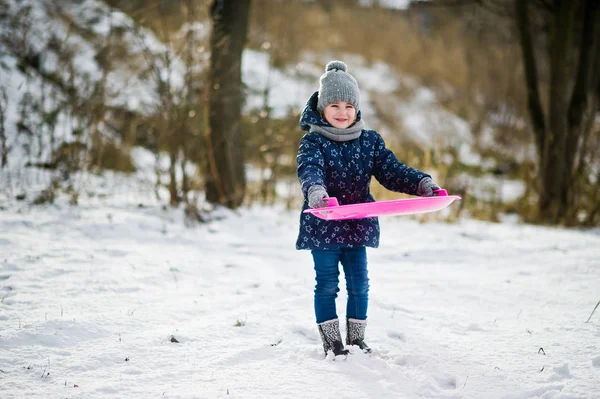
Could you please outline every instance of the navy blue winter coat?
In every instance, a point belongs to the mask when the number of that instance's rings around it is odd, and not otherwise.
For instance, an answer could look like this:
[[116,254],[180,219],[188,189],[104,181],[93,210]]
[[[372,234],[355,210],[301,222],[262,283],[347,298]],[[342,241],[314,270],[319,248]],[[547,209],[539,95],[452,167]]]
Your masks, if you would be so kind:
[[[305,134],[301,140],[297,156],[297,172],[304,197],[303,210],[308,209],[307,190],[313,185],[321,185],[325,187],[330,197],[336,197],[341,205],[362,203],[375,201],[370,192],[370,183],[372,175],[385,187],[392,191],[415,195],[420,181],[429,175],[409,167],[398,161],[395,155],[386,147],[383,139],[376,131],[363,129],[360,137],[350,141],[338,142],[329,139],[315,132]],[[378,218],[369,218],[338,221],[326,221],[310,214],[301,213],[299,234],[296,245],[296,249],[322,250],[363,246],[378,247],[380,232]],[[300,127],[308,132],[311,124],[322,126],[331,126],[317,111],[318,91],[309,98],[300,120]],[[356,119],[360,119],[360,111]]]

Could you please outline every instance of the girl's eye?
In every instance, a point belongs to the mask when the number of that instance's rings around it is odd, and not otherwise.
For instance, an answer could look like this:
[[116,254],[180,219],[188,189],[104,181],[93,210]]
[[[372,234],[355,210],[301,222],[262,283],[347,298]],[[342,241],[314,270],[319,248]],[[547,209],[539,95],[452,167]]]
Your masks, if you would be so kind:
[[345,109],[353,109],[354,107],[350,105],[345,107],[347,108]]

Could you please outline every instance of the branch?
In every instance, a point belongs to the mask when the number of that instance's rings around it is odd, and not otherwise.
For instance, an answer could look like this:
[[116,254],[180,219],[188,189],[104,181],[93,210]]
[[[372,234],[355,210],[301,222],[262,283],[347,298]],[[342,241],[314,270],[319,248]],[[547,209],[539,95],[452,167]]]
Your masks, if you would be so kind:
[[589,322],[596,309],[597,309],[600,304],[600,301],[599,301],[594,308],[587,321],[585,322],[587,323]]

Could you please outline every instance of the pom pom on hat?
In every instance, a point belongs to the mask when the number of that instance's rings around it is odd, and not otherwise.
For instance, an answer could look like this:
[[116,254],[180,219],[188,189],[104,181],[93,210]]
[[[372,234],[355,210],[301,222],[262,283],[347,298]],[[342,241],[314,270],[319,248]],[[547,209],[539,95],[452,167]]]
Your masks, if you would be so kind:
[[330,61],[326,66],[325,70],[326,72],[332,70],[340,70],[344,72],[348,71],[347,70],[347,66],[344,62],[340,61]]
[[347,72],[347,65],[341,61],[334,60],[327,63],[325,70],[327,71],[321,76],[318,96],[317,109],[320,113],[324,110],[326,106],[332,103],[341,101],[349,103],[353,105],[358,113],[360,109],[360,93],[357,82],[353,76]]

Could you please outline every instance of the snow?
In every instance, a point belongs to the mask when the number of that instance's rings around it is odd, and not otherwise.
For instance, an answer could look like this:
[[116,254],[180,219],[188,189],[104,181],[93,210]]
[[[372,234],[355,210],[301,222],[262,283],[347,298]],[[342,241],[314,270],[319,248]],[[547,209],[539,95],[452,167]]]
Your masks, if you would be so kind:
[[364,7],[370,7],[375,5],[379,5],[381,7],[393,9],[399,9],[397,10],[407,9],[410,5],[411,0],[359,0],[359,4]]
[[[125,60],[118,60],[107,76],[107,93],[106,104],[114,106],[124,106],[142,113],[150,113],[158,102],[152,79],[140,77],[139,69],[146,67],[142,54],[144,48],[148,48],[156,57],[154,61],[164,67],[162,78],[169,80],[172,87],[178,89],[182,88],[184,68],[182,61],[148,30],[137,26],[138,35],[133,34],[134,24],[132,19],[120,11],[112,10],[105,4],[99,0],[69,1],[65,4],[57,5],[47,0],[42,1],[24,0],[20,1],[8,0],[6,10],[7,20],[14,19],[25,9],[30,9],[27,28],[27,35],[22,39],[27,47],[42,52],[41,67],[49,73],[54,72],[65,77],[68,71],[56,70],[65,66],[58,65],[57,53],[45,47],[53,36],[73,50],[73,65],[76,65],[76,79],[75,86],[82,94],[103,76],[95,59],[98,44],[82,36],[55,15],[59,7],[79,26],[87,28],[102,36],[106,36],[111,26],[126,29],[121,41],[126,44],[129,57]],[[11,52],[5,50],[6,54],[3,60],[6,66],[0,75],[0,86],[6,89],[9,100],[7,107],[6,130],[10,145],[17,147],[16,128],[20,100],[27,91],[29,84],[33,87],[28,93],[38,99],[41,93],[38,87],[42,86],[40,77],[32,74],[28,84],[26,76],[16,67],[17,60]],[[170,70],[163,66],[164,60],[158,56],[170,52],[171,66]],[[0,25],[0,33],[7,33],[10,27]],[[71,125],[64,131],[64,137],[68,138],[71,133]],[[137,56],[141,61],[134,65],[128,64],[134,61]],[[0,44],[0,50],[4,50],[4,45]],[[91,81],[83,81],[82,76]],[[199,25],[192,28],[200,30]],[[63,119],[67,117],[61,114]]]
[[310,95],[318,89],[318,75],[312,76],[310,80],[296,76],[302,73],[304,64],[300,63],[297,68],[284,72],[270,66],[270,57],[268,53],[251,50],[244,50],[242,58],[242,80],[249,88],[246,97],[245,111],[256,109],[262,109],[264,105],[264,91],[268,88],[267,106],[272,107],[271,118],[284,118],[293,108],[298,112],[303,108]]
[[[69,206],[65,197],[59,197],[55,205],[32,207],[13,198],[25,193],[28,204],[51,181],[51,172],[18,167],[23,161],[15,127],[20,97],[40,80],[26,81],[12,56],[6,56],[0,82],[9,96],[7,130],[11,150],[9,168],[0,173],[0,398],[68,397],[73,398],[135,397],[198,398],[528,398],[556,399],[597,397],[600,378],[600,309],[585,323],[600,298],[600,232],[538,227],[520,224],[510,215],[502,216],[502,225],[464,219],[455,224],[427,222],[421,217],[382,217],[381,249],[368,249],[371,286],[367,341],[375,353],[366,356],[353,348],[347,358],[324,357],[314,320],[313,305],[314,272],[310,253],[294,250],[300,204],[293,210],[252,206],[234,212],[217,209],[206,224],[189,224],[182,209],[170,209],[154,197],[155,155],[137,147],[132,153],[139,167],[132,178],[106,171],[101,177],[79,172],[72,180],[80,195],[79,206]],[[270,85],[269,100],[273,117],[283,117],[292,109],[300,110],[317,85],[325,63],[334,57],[347,61],[363,92],[363,114],[368,123],[377,124],[373,101],[379,98],[395,112],[407,135],[429,147],[434,141],[459,147],[463,163],[482,162],[471,150],[472,135],[466,122],[441,108],[434,92],[380,63],[368,64],[358,55],[304,54],[300,63],[270,70],[268,52],[244,51],[243,79],[248,88],[246,110],[262,106],[262,90]],[[155,100],[152,82],[134,76],[124,63],[108,76],[110,103],[149,113]],[[8,1],[9,15],[31,5],[33,25],[28,45],[36,48],[47,42],[50,31],[64,39],[67,31],[63,23],[48,16],[49,1]],[[112,26],[132,26],[132,19],[93,0],[85,0],[66,8],[77,24],[97,16],[89,28],[104,36]],[[92,45],[73,32],[69,43],[77,46],[80,71],[99,78]],[[513,200],[523,194],[523,183],[506,179],[499,190],[476,194]],[[167,50],[150,32],[140,30],[142,42],[158,54]],[[298,196],[298,185],[283,181],[278,188],[283,197]],[[181,86],[183,68],[173,54],[172,83]],[[68,138],[71,133],[67,117],[59,118],[59,137]],[[470,180],[469,187],[494,186],[493,179]],[[382,6],[404,8],[406,0],[379,1]],[[201,40],[209,31],[203,24],[191,26]],[[129,31],[132,53],[140,55],[140,44]],[[342,320],[345,297],[342,281],[338,307]],[[52,70],[57,63],[48,52],[45,66]],[[249,181],[260,172],[248,167]]]
[[[596,232],[538,227],[513,223],[495,224],[464,219],[456,224],[420,223],[418,218],[383,217],[381,249],[368,249],[371,286],[367,341],[375,353],[370,356],[353,350],[348,358],[324,358],[312,308],[314,275],[310,252],[294,250],[299,209],[247,207],[235,212],[217,210],[209,223],[186,227],[181,209],[165,209],[138,187],[108,191],[106,197],[82,195],[80,207],[71,207],[60,200],[56,205],[38,208],[6,203],[0,212],[0,390],[3,398],[57,397],[82,398],[124,397],[225,398],[590,398],[596,396],[600,377],[600,313],[585,323],[598,299],[600,233]],[[343,319],[344,290],[337,299],[339,315]],[[124,178],[109,184],[123,188],[133,183]]]

